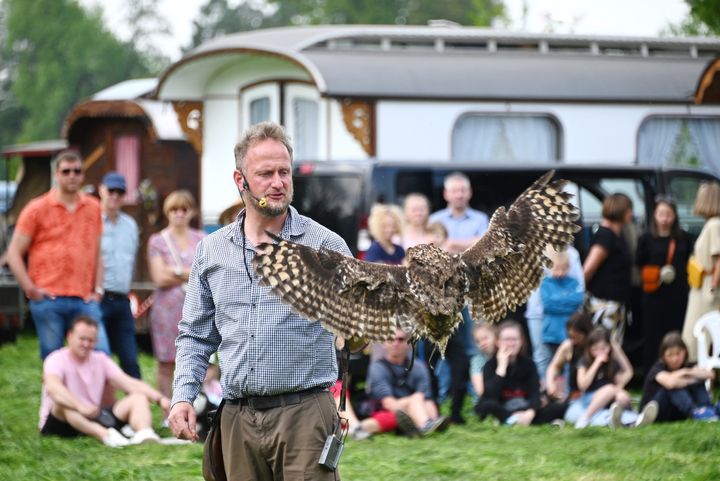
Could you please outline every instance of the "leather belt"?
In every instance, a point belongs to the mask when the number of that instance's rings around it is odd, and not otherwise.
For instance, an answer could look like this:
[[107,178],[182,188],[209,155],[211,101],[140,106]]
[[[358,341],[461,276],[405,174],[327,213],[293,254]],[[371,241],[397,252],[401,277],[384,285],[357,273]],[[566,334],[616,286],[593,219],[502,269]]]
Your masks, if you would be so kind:
[[306,390],[292,393],[288,393],[270,396],[245,397],[233,399],[225,399],[226,403],[234,405],[246,406],[256,410],[265,410],[279,407],[299,404],[302,400],[314,394],[327,391],[327,388],[316,387]]
[[110,291],[105,291],[104,296],[110,300],[124,300],[128,299],[128,295],[123,293]]

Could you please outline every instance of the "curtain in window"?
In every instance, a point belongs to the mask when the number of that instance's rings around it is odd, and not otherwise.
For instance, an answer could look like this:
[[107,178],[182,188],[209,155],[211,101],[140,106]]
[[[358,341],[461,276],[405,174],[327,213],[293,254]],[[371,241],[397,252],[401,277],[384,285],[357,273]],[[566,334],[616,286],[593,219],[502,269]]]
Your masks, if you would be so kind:
[[688,126],[692,140],[698,150],[701,165],[709,168],[715,172],[720,172],[720,119],[693,119],[688,121]]
[[261,122],[270,120],[270,101],[269,97],[263,97],[254,100],[250,102],[250,124],[254,125]]
[[671,157],[674,151],[677,140],[682,128],[683,119],[679,118],[652,118],[647,120],[641,125],[638,137],[638,164],[658,166],[670,164]]
[[459,161],[481,161],[518,160],[544,162],[556,160],[558,156],[557,141],[558,137],[556,127],[548,118],[539,116],[511,116],[483,115],[482,114],[462,116],[454,126],[452,137],[452,159]]
[[293,100],[293,117],[295,152],[295,158],[301,160],[313,160],[318,158],[319,154],[319,110],[318,101],[306,99],[297,98]]
[[140,141],[138,136],[134,135],[120,135],[115,138],[115,169],[126,178],[127,190],[125,198],[125,204],[137,204],[138,196],[137,188],[138,189],[140,173]]

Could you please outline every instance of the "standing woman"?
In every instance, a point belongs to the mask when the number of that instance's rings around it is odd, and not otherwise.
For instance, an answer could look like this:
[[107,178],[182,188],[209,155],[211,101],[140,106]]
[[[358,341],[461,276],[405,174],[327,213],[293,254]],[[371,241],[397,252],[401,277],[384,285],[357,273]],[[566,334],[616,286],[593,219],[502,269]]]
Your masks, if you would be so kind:
[[583,266],[585,282],[589,295],[587,308],[593,315],[593,324],[600,325],[611,331],[613,339],[621,346],[625,327],[626,305],[630,297],[632,260],[629,249],[622,235],[623,226],[632,222],[632,202],[626,194],[616,193],[606,197],[603,203],[601,224],[592,239],[590,250]]
[[424,195],[420,193],[410,193],[405,198],[403,205],[402,245],[405,250],[411,247],[421,244],[430,244],[435,238],[434,234],[428,230],[428,222],[430,211],[430,206],[428,198]]
[[720,292],[718,288],[720,284],[720,184],[716,182],[702,184],[697,193],[693,213],[705,217],[705,222],[703,228],[694,245],[693,257],[702,265],[704,272],[701,286],[697,288],[691,288],[682,333],[682,338],[688,348],[688,361],[693,362],[697,361],[697,342],[694,337],[693,330],[696,322],[703,314],[720,308]]
[[402,220],[402,216],[399,207],[392,205],[378,204],[372,206],[368,220],[368,226],[370,233],[374,240],[366,252],[364,257],[365,261],[396,265],[401,264],[405,256],[405,251],[402,246],[394,243],[393,239],[400,234]]
[[158,233],[152,235],[148,242],[148,259],[151,278],[156,288],[154,295],[155,299],[150,314],[150,324],[154,355],[157,361],[157,382],[160,392],[167,397],[172,397],[172,381],[175,365],[175,340],[178,334],[178,324],[182,317],[182,310],[185,297],[185,289],[196,247],[204,235],[201,231],[190,228],[189,223],[196,214],[196,203],[191,193],[186,190],[177,190],[168,195],[163,205],[163,211],[168,220],[168,226]]
[[672,331],[680,331],[687,307],[688,290],[686,266],[692,248],[689,236],[686,232],[680,229],[676,203],[670,196],[658,196],[648,230],[640,237],[636,254],[636,263],[643,273],[642,318],[644,349],[644,372],[648,373],[658,359],[658,347],[666,333]]

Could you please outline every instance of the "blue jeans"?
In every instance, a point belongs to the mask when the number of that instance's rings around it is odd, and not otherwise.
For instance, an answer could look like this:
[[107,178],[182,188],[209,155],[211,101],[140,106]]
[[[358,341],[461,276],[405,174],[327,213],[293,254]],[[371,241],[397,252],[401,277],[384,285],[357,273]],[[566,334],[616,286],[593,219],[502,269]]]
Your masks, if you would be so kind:
[[692,412],[695,408],[712,406],[712,402],[703,382],[698,382],[679,389],[669,389],[661,388],[656,394],[653,399],[658,402],[658,421],[671,421],[687,419],[691,416]]
[[139,354],[135,334],[135,321],[131,311],[129,299],[125,296],[106,293],[101,302],[102,318],[109,338],[111,349],[118,356],[122,370],[131,376],[140,379],[141,374],[137,359]]
[[30,300],[29,306],[40,344],[41,358],[43,360],[53,351],[63,347],[66,333],[75,317],[81,314],[87,315],[98,322],[98,336],[96,349],[110,354],[108,339],[102,319],[102,315],[99,304],[93,301],[87,302],[78,297],[59,296],[54,298],[44,298],[38,301]]
[[528,317],[527,322],[532,348],[533,356],[533,360],[537,368],[539,378],[544,384],[546,371],[552,359],[553,354],[550,348],[544,343],[542,334],[543,322],[542,318],[534,317]]

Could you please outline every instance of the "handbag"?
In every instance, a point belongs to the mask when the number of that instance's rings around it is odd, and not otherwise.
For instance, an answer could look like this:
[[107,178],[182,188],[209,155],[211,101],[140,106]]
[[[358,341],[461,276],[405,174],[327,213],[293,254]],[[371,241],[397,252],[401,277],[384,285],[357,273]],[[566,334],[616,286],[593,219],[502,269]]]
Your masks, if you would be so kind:
[[691,288],[698,289],[702,288],[703,278],[705,273],[703,265],[699,262],[695,256],[691,256],[688,261],[687,266],[688,279],[688,283]]
[[676,243],[675,239],[671,239],[669,243],[667,260],[664,266],[654,265],[646,265],[641,268],[641,274],[642,288],[645,293],[652,293],[657,291],[662,283],[661,271],[668,268],[671,265],[675,250]]
[[210,428],[204,443],[203,453],[202,468],[203,478],[207,481],[227,481],[227,477],[225,472],[221,438],[221,422],[220,424],[221,413],[225,403],[224,398],[217,409],[208,413],[208,417]]

